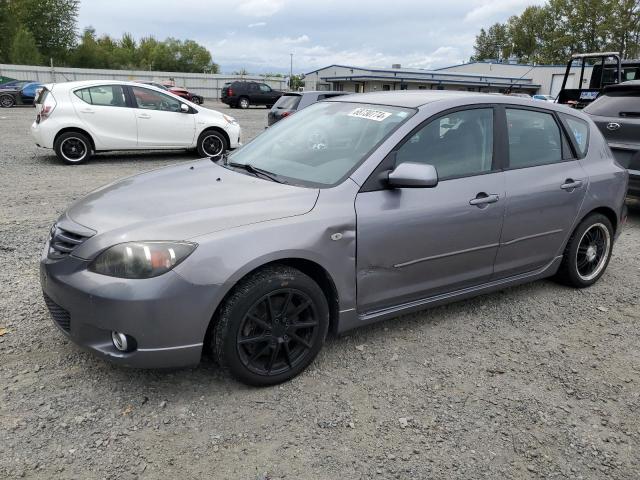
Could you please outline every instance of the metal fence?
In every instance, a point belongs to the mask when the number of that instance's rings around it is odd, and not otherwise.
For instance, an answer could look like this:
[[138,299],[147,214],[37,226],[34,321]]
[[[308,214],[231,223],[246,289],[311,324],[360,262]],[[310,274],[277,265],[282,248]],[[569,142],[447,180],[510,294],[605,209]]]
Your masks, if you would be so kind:
[[152,81],[160,83],[170,82],[183,87],[208,99],[219,99],[221,89],[224,83],[239,80],[252,80],[269,84],[273,89],[283,90],[287,88],[287,79],[273,77],[194,73],[168,72],[129,70],[117,70],[35,66],[0,64],[0,75],[17,79],[31,80],[43,83],[62,82],[67,81],[103,79],[133,81]]

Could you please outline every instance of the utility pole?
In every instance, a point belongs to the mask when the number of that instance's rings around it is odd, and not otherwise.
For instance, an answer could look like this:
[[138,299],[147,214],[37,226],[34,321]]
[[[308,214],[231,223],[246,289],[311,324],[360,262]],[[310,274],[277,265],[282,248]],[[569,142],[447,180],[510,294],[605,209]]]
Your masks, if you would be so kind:
[[293,90],[293,53],[290,53],[290,78],[289,82],[290,86],[290,90]]

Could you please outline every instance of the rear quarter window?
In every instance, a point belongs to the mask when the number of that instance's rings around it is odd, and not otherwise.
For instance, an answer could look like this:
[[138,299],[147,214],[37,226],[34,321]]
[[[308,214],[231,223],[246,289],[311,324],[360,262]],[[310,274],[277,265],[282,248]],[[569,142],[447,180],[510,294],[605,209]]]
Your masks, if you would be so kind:
[[587,155],[589,136],[589,124],[585,121],[576,117],[570,116],[572,115],[560,114],[567,127],[569,134],[573,139],[578,151],[578,156],[582,158]]

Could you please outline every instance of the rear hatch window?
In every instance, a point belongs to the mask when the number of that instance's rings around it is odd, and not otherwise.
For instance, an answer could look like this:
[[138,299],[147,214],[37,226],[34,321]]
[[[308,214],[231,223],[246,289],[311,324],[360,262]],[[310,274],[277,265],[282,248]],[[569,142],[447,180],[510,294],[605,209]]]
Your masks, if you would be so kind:
[[34,103],[37,105],[39,105],[43,104],[46,99],[47,95],[49,94],[49,90],[45,87],[41,87],[37,93]]
[[278,109],[295,110],[299,104],[301,99],[301,95],[291,94],[282,95],[276,103],[275,106]]

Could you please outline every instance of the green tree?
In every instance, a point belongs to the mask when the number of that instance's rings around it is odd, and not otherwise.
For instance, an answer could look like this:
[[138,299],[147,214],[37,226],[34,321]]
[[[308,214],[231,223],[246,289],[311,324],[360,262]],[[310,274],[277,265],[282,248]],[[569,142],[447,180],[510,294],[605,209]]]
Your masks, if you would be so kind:
[[0,0],[0,63],[10,63],[10,52],[14,37],[19,26],[16,18],[12,13],[9,0]]
[[526,8],[520,16],[513,16],[507,21],[508,36],[510,39],[512,47],[512,54],[521,61],[528,62],[538,62],[537,53],[544,29],[545,16],[545,12],[543,8],[536,6],[531,6]]
[[297,90],[300,88],[305,86],[304,77],[304,75],[293,75],[290,79],[290,88],[293,90]]
[[38,65],[41,63],[42,59],[33,36],[29,31],[22,27],[20,27],[13,38],[10,54],[10,61],[15,64],[30,65]]
[[475,61],[491,59],[505,59],[509,57],[511,53],[511,40],[509,36],[509,30],[505,24],[496,23],[490,27],[488,31],[481,29],[480,34],[476,37],[475,50],[475,54],[471,59]]
[[87,27],[84,31],[79,44],[70,55],[69,58],[71,66],[82,68],[104,68],[105,62],[101,48],[97,41],[95,30],[91,27]]
[[476,38],[472,60],[480,60],[496,58],[506,58],[511,54],[521,61],[541,63],[565,63],[572,53],[612,50],[620,52],[625,59],[640,55],[640,0],[550,0],[543,6],[528,6],[521,15],[512,17],[504,24],[495,24],[487,30],[481,29]]
[[8,2],[10,12],[18,23],[30,31],[40,52],[46,59],[53,58],[54,62],[59,63],[64,61],[68,52],[73,48],[77,40],[77,17],[79,4],[79,0],[4,0]]

